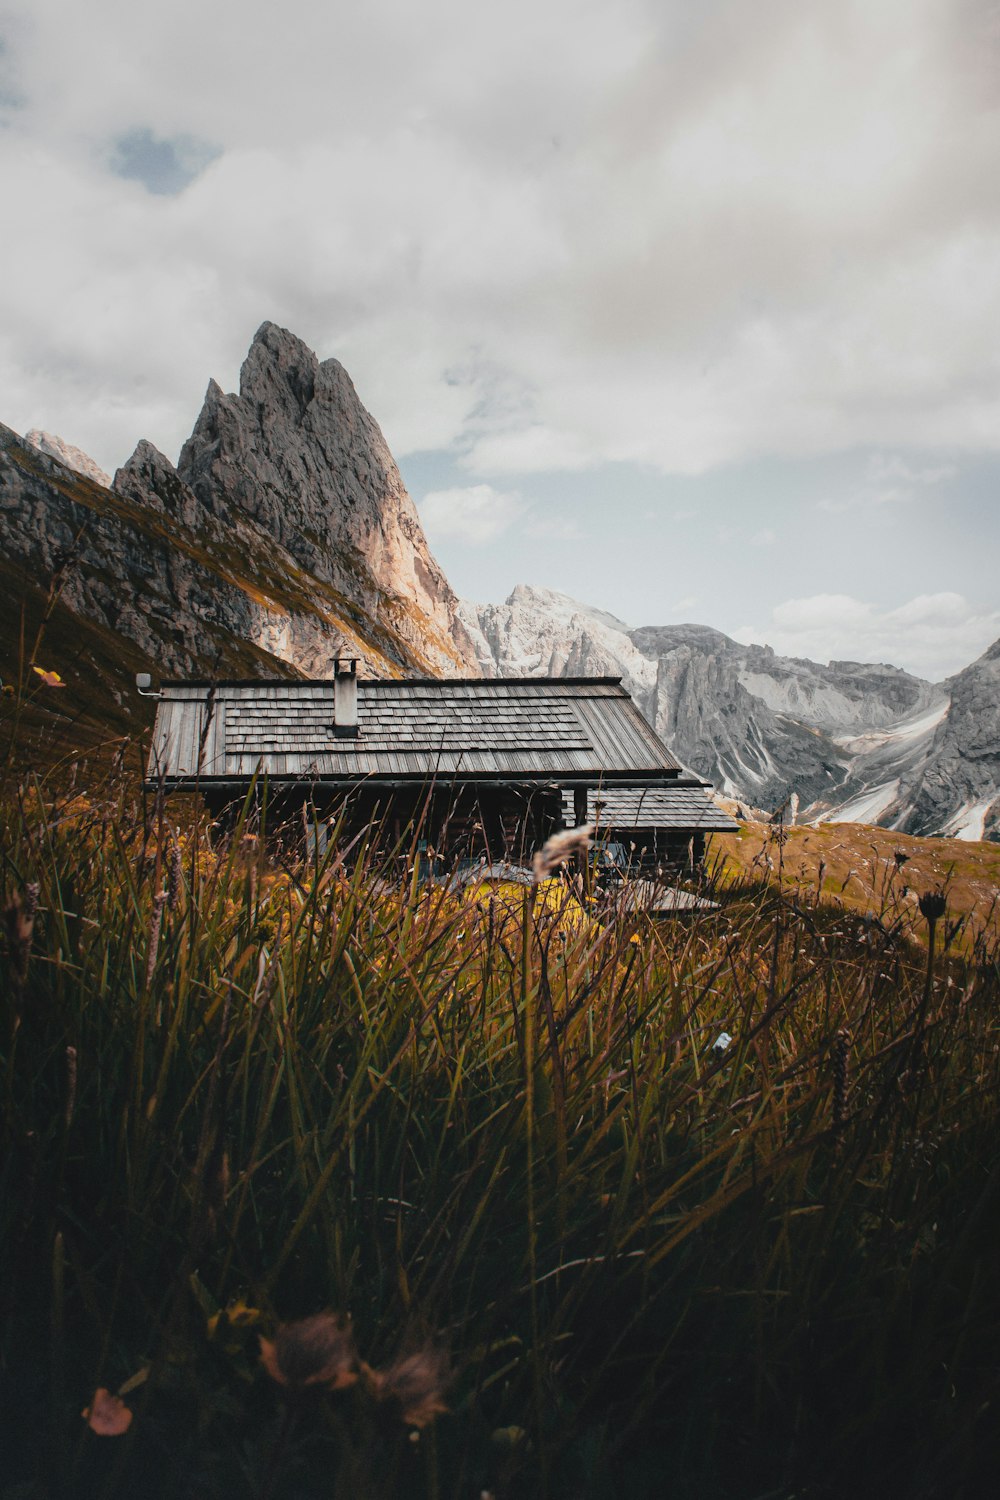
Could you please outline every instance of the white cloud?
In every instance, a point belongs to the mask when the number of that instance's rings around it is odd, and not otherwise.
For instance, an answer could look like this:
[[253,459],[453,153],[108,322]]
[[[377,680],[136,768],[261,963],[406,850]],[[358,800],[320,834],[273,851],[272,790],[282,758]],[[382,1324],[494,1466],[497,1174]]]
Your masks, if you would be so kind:
[[[514,0],[500,9],[447,0],[294,7],[280,26],[266,0],[180,0],[159,10],[115,0],[9,0],[0,193],[16,210],[0,244],[0,418],[56,430],[112,468],[142,434],[174,453],[191,426],[209,374],[231,389],[252,332],[266,316],[290,327],[321,353],[341,356],[397,451],[454,445],[474,478],[622,461],[690,474],[764,453],[817,454],[848,447],[990,449],[1000,448],[1000,175],[995,171],[1000,94],[990,0],[845,0],[841,6],[635,0]],[[114,174],[123,141],[146,143],[131,181]],[[914,473],[885,472],[882,493],[914,487]]]
[[523,538],[542,541],[578,540],[584,535],[575,519],[555,515],[542,516],[517,493],[499,491],[487,483],[428,492],[419,504],[421,517],[433,546],[444,540],[461,542],[473,546],[482,546],[493,542],[516,525]]
[[824,594],[788,600],[771,610],[769,618],[755,625],[746,625],[732,633],[742,643],[769,644],[780,654],[825,661],[832,659],[890,663],[937,682],[973,662],[1000,634],[1000,610],[976,610],[957,592],[920,595],[893,609],[882,609],[846,594]]
[[440,539],[456,540],[474,545],[482,545],[494,540],[524,515],[527,507],[517,494],[499,492],[487,483],[473,486],[429,492],[420,503],[420,513],[433,545]]
[[818,508],[834,514],[876,506],[909,503],[918,491],[954,477],[959,472],[955,464],[916,465],[909,463],[897,454],[876,453],[869,457],[861,481],[843,496],[822,498],[818,503]]

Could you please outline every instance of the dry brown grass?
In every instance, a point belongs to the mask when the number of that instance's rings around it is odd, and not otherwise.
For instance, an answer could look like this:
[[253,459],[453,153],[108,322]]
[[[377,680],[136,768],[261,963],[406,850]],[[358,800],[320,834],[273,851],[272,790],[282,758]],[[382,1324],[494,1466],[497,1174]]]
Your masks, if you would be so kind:
[[953,941],[968,947],[976,932],[987,931],[1000,936],[1000,844],[915,837],[869,825],[844,823],[785,829],[784,844],[775,825],[747,822],[738,834],[712,836],[708,863],[717,862],[724,883],[757,875],[780,885],[784,892],[867,916],[899,920],[920,935],[924,924],[918,920],[918,900],[927,890],[944,890],[949,923],[963,922]]

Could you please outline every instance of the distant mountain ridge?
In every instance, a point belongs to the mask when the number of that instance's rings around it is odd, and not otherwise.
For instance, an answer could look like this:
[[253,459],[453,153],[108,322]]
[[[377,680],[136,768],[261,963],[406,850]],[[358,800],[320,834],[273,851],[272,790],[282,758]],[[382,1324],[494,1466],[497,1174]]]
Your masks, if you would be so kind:
[[894,666],[840,661],[823,664],[777,655],[769,646],[741,645],[713,627],[691,624],[636,629],[557,592],[519,584],[503,606],[462,603],[459,612],[475,644],[480,670],[509,675],[619,672],[645,714],[677,756],[728,795],[769,811],[796,794],[802,819],[871,821],[912,833],[948,833],[967,838],[1000,837],[1000,643],[945,684],[931,684]]

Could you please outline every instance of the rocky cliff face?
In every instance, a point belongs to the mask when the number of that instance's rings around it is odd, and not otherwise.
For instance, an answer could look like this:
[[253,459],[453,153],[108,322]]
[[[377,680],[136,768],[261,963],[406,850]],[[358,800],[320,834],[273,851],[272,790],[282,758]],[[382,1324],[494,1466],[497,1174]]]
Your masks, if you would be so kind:
[[925,686],[892,668],[871,669],[840,663],[827,668],[777,657],[770,648],[744,647],[710,626],[686,625],[630,630],[624,623],[553,592],[519,586],[503,606],[462,606],[462,617],[475,636],[481,662],[503,675],[602,671],[620,674],[644,713],[680,760],[728,794],[762,807],[776,806],[794,789],[804,804],[828,795],[845,778],[847,758],[829,732],[834,726],[891,722],[896,698],[921,702]]
[[619,673],[642,710],[677,756],[724,792],[754,806],[772,809],[795,793],[804,818],[877,822],[913,832],[997,836],[1000,810],[1000,644],[957,678],[937,687],[892,666],[835,661],[826,665],[777,656],[769,646],[743,646],[711,627],[691,625],[629,629],[622,621],[551,591],[519,586],[502,606],[461,605],[461,615],[474,639],[482,670],[512,675]]
[[944,683],[949,696],[948,710],[938,725],[922,765],[902,783],[897,819],[892,825],[911,833],[943,832],[963,838],[1000,840],[1000,639],[976,661]]
[[377,424],[362,405],[343,366],[335,358],[321,362],[297,337],[267,322],[258,331],[241,371],[239,395],[225,395],[213,380],[192,434],[182,450],[176,473],[209,514],[228,527],[249,524],[273,540],[305,572],[358,606],[367,618],[382,621],[414,655],[441,672],[463,673],[472,667],[471,646],[456,618],[457,599],[429,551],[417,513]]
[[149,668],[163,675],[329,675],[337,652],[358,656],[373,675],[464,674],[475,669],[472,647],[457,617],[457,601],[431,556],[413,506],[375,422],[362,407],[344,370],[333,360],[321,365],[299,340],[267,323],[258,333],[244,367],[240,396],[224,396],[214,383],[178,468],[144,440],[108,487],[85,457],[48,437],[44,448],[0,427],[0,524],[7,563],[33,583],[58,592],[60,609],[130,644]]
[[504,605],[475,605],[462,600],[458,613],[474,646],[480,674],[517,677],[540,676],[620,676],[645,713],[656,679],[656,665],[630,644],[625,623],[556,591],[521,585],[516,587]]

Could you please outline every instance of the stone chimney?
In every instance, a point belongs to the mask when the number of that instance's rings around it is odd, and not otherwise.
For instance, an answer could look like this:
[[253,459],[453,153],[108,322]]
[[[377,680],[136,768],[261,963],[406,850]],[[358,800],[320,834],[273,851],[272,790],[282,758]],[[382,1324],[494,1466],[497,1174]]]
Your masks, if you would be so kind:
[[337,737],[358,737],[357,678],[357,660],[337,657],[334,666],[334,732]]

